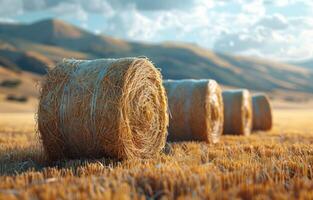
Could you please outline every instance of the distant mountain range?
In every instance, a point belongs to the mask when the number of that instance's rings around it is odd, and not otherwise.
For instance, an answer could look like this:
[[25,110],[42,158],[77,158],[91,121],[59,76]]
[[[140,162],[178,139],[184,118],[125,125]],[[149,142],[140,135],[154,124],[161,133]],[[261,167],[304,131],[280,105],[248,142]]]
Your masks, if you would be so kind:
[[195,45],[183,43],[172,43],[150,44],[135,42],[130,42],[103,35],[97,35],[59,20],[54,19],[50,19],[31,24],[0,24],[0,66],[12,71],[26,71],[42,75],[46,73],[46,68],[52,66],[58,61],[63,58],[89,59],[115,57],[114,58],[130,56],[145,56],[151,59],[154,64],[161,69],[164,78],[169,79],[194,78],[209,78],[217,80],[221,84],[226,85],[264,91],[271,91],[279,89],[298,91],[308,93],[313,92],[313,72],[303,67],[247,57],[237,56],[213,52]]
[[310,59],[304,61],[293,63],[291,64],[293,64],[304,67],[305,68],[313,71],[313,58],[312,60]]

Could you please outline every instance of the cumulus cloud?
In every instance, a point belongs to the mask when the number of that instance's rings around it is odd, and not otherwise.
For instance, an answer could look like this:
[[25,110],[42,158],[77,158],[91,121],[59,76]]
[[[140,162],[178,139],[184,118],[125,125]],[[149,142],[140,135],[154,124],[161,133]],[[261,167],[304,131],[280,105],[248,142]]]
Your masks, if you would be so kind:
[[23,7],[23,1],[21,0],[0,0],[0,17],[11,17],[15,15],[22,14],[24,10]]
[[62,2],[56,6],[51,8],[51,11],[55,13],[58,16],[63,16],[67,17],[74,18],[80,21],[85,21],[88,19],[88,15],[81,6],[80,4],[73,4],[65,2],[64,3]]
[[112,35],[115,35],[120,36],[126,38],[133,38],[134,40],[138,39],[139,40],[146,40],[153,37],[156,31],[157,32],[157,28],[156,24],[150,19],[139,12],[132,6],[130,6],[127,12],[124,12],[117,15],[116,14],[107,18],[105,29],[106,32]]
[[[313,57],[313,52],[310,47],[313,42],[312,35],[312,31],[309,30],[313,28],[311,23],[311,19],[302,17],[300,18],[288,18],[278,15],[273,15],[271,16],[265,16],[253,25],[241,30],[224,34],[217,38],[213,46],[214,50],[221,52],[236,53],[238,54],[259,56],[273,59],[286,60],[301,60]],[[291,25],[297,23],[297,21],[299,26]],[[300,19],[303,23],[299,24]]]
[[109,1],[114,7],[119,8],[124,8],[126,4],[127,5],[132,5],[136,7],[137,9],[142,10],[150,11],[163,10],[182,9],[187,9],[194,6],[197,2],[197,0],[160,0],[156,1],[138,0],[122,0],[124,1],[109,0]]
[[[174,40],[192,42],[217,51],[237,54],[254,55],[279,59],[301,59],[313,56],[310,44],[312,44],[313,15],[311,11],[313,7],[313,1],[307,0],[277,0],[273,1],[267,0],[222,0],[216,1],[194,0],[162,0],[156,1],[136,0],[23,0],[0,0],[0,20],[15,20],[14,16],[19,16],[36,11],[43,11],[53,16],[79,21],[81,26],[97,33],[102,33],[130,40],[142,40],[150,42],[156,42]],[[96,13],[98,18],[93,18]]]
[[247,13],[258,16],[262,16],[264,15],[266,11],[263,0],[255,0],[253,1],[249,1],[248,3],[248,1],[244,3],[242,3],[242,10]]
[[[55,7],[64,4],[73,4],[80,5],[84,10],[92,12],[101,12],[106,11],[109,5],[117,9],[123,9],[129,6],[133,6],[140,10],[151,11],[164,10],[181,9],[186,10],[198,3],[202,0],[170,0],[172,1],[164,0],[153,1],[139,0],[87,0],[89,1],[83,0],[0,0],[1,7],[12,8],[12,7],[17,8],[21,8],[25,11],[32,11],[40,9],[47,9]],[[213,4],[209,2],[208,4]]]
[[266,27],[273,29],[281,30],[282,29],[286,29],[288,27],[288,23],[286,18],[283,15],[279,14],[273,14],[275,15],[267,16],[266,16],[259,21],[256,25],[258,25]]

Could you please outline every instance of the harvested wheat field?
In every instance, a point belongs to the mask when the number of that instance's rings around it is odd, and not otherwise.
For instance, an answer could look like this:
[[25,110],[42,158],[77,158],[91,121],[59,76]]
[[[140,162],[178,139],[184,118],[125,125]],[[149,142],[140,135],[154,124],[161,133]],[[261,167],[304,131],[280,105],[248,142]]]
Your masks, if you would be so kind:
[[168,144],[164,152],[151,159],[136,159],[121,161],[117,161],[105,159],[91,160],[64,160],[49,166],[44,163],[40,148],[36,147],[36,136],[34,128],[34,116],[30,114],[1,114],[0,127],[0,199],[84,199],[88,198],[101,199],[136,199],[170,197],[225,199],[233,198],[246,199],[304,199],[313,199],[313,122],[313,109],[293,108],[283,108],[275,109],[275,105],[273,115],[274,120],[273,129],[269,132],[258,132],[246,137],[240,136],[222,136],[219,144],[208,144],[204,142],[191,142]]

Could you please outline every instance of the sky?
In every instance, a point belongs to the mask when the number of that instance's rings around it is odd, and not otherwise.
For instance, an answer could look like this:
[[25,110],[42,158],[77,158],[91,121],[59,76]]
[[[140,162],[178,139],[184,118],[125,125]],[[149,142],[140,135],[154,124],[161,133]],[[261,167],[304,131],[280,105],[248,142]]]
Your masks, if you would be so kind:
[[16,23],[21,22],[31,23],[45,18],[58,18],[81,27],[97,34],[104,34],[128,40],[155,43],[167,41],[175,41],[193,43],[214,51],[240,55],[257,56],[282,61],[300,61],[313,58],[313,0],[191,0],[84,0],[0,0],[0,21]]

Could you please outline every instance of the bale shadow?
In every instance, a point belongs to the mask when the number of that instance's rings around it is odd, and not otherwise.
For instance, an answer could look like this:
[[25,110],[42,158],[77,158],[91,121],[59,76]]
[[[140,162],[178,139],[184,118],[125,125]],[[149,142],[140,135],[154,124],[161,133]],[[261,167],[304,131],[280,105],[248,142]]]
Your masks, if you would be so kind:
[[37,171],[43,168],[42,157],[43,159],[41,152],[34,148],[35,147],[16,148],[16,147],[11,149],[7,149],[3,152],[1,152],[0,157],[0,174],[1,176],[18,174],[31,170]]
[[113,167],[118,165],[123,161],[105,157],[94,159],[87,158],[71,159],[65,159],[53,162],[49,162],[47,158],[45,157],[44,153],[40,148],[36,147],[28,147],[26,148],[18,148],[6,150],[5,152],[0,153],[0,176],[9,176],[22,174],[29,171],[34,172],[43,172],[46,168],[67,169],[73,171],[74,175],[78,168],[86,166],[89,164],[97,163],[105,167]]
[[[66,169],[72,171],[75,176],[78,168],[84,167],[90,164],[98,164],[104,167],[108,167],[113,168],[119,165],[124,161],[108,157],[90,158],[84,158],[74,159],[68,158],[58,161],[50,162],[45,155],[41,145],[32,145],[34,146],[22,147],[15,147],[9,148],[2,152],[0,152],[0,176],[7,176],[18,175],[27,172],[41,172],[48,168],[55,168],[59,170]],[[161,153],[165,155],[172,155],[173,151],[172,143],[166,143],[166,144]]]

